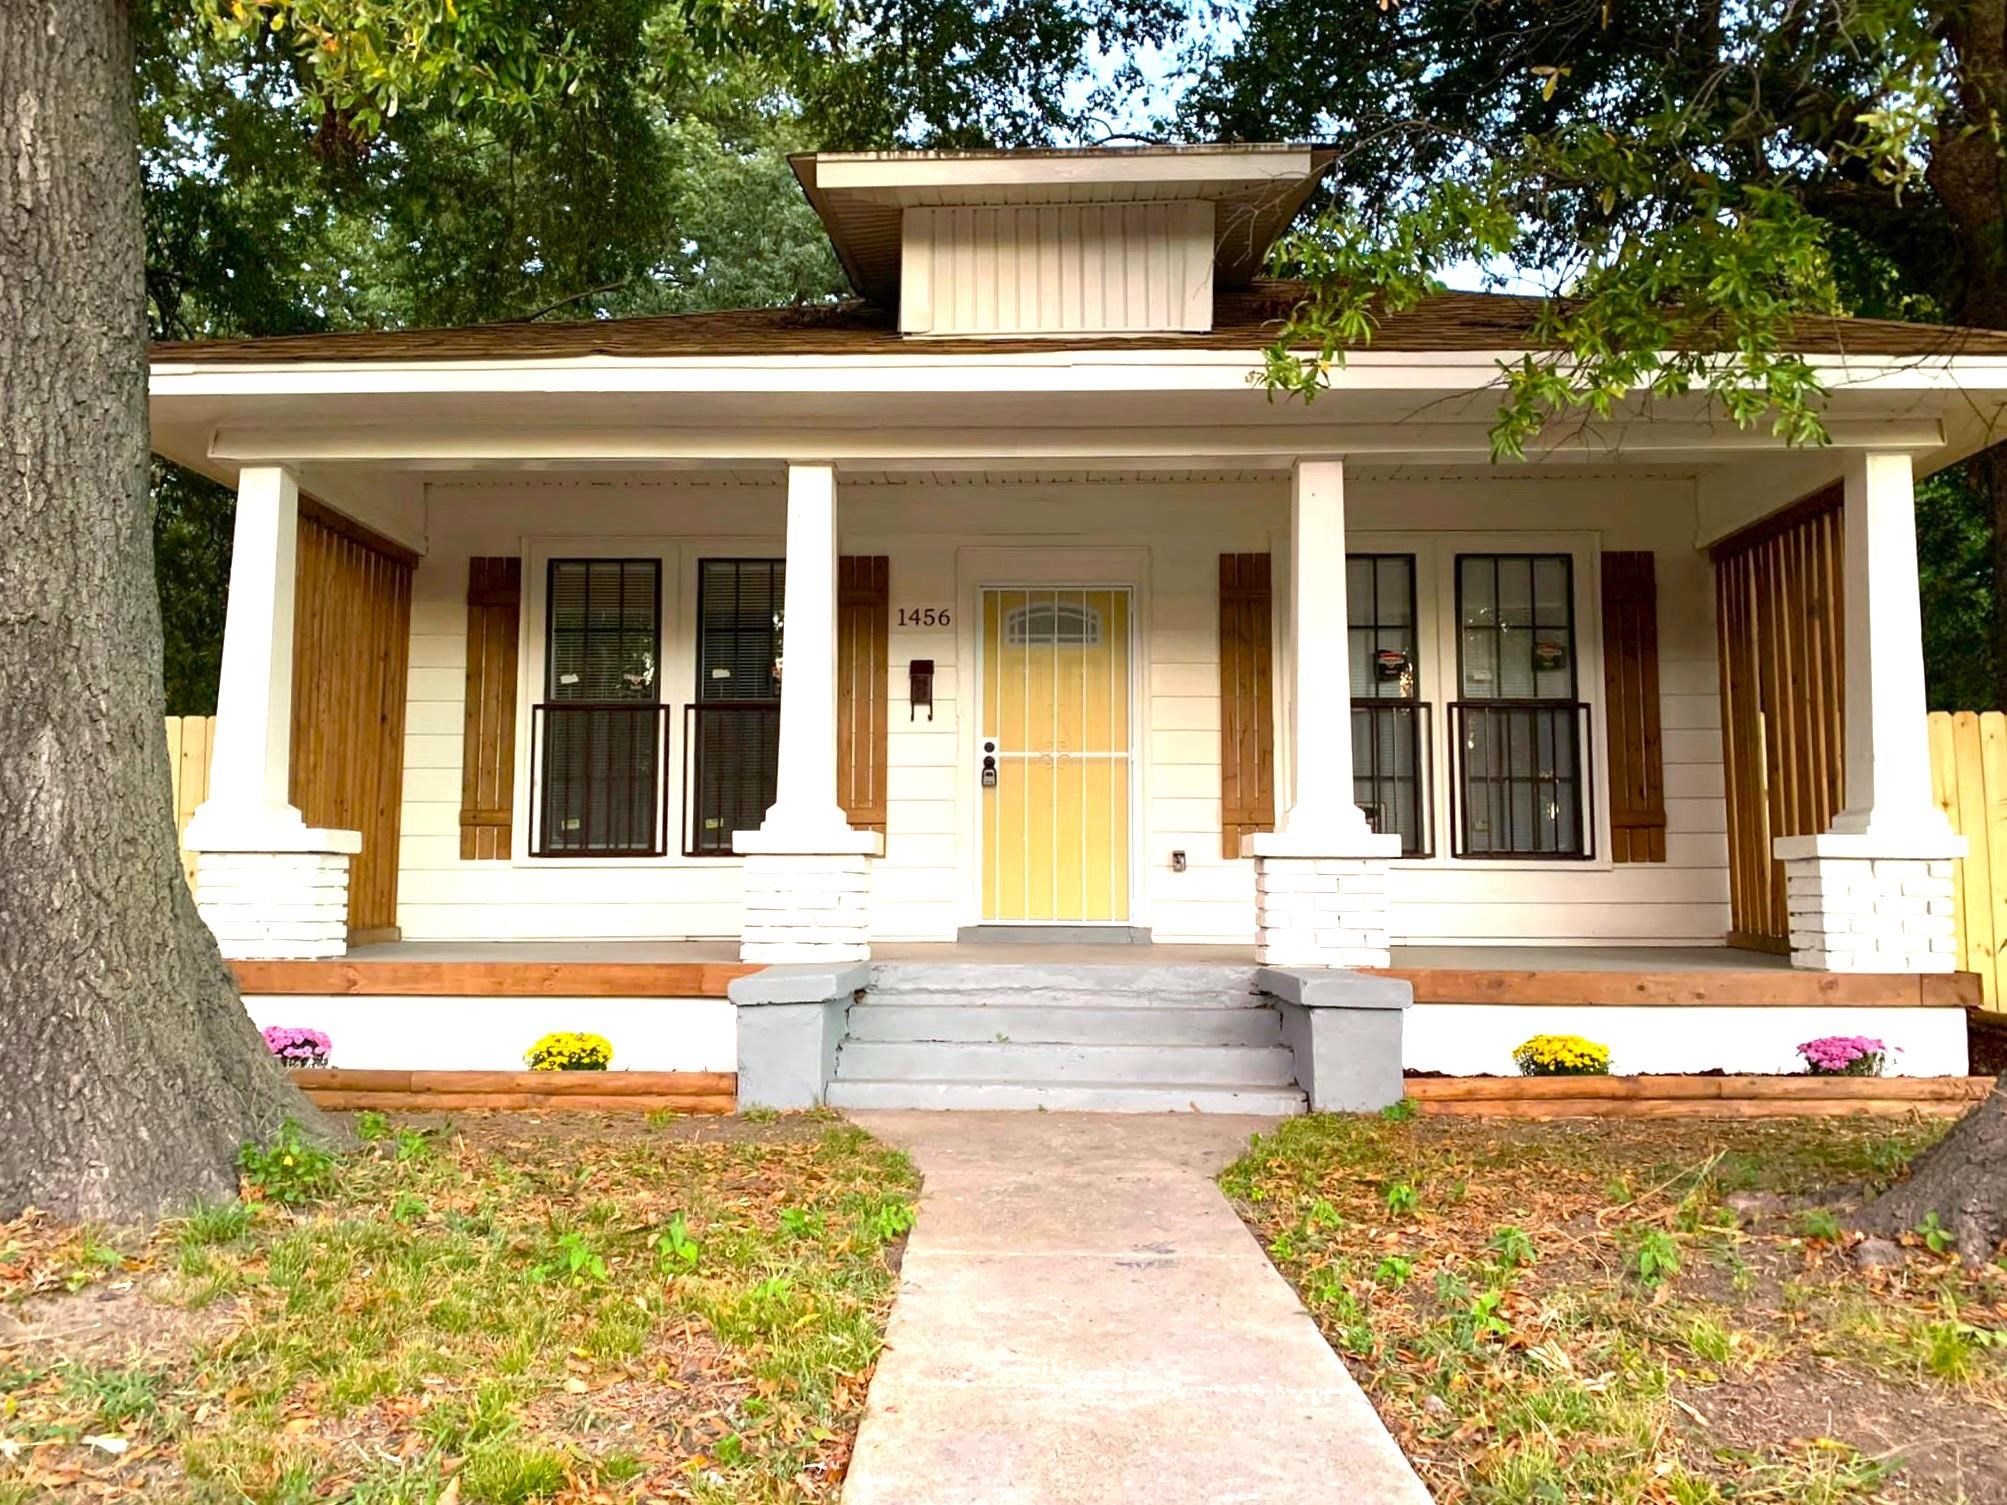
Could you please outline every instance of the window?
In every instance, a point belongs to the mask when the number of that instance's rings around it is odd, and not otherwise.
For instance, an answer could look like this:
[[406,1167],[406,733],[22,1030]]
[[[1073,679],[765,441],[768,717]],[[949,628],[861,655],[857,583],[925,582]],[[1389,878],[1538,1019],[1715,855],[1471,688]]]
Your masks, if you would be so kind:
[[734,831],[758,828],[776,795],[785,564],[779,559],[706,559],[698,564],[697,685],[686,719],[686,795],[688,806],[684,847],[687,855],[730,855]]
[[1427,707],[1421,700],[1418,657],[1415,557],[1411,554],[1349,555],[1347,563],[1348,649],[1355,798],[1375,832],[1400,834],[1403,856],[1427,856],[1430,850]]
[[552,559],[548,568],[544,697],[534,709],[533,754],[539,759],[532,786],[538,809],[531,851],[540,856],[659,855],[663,849],[660,796],[663,714],[659,701],[661,566],[655,559]]
[[1004,629],[1005,642],[1012,646],[1092,647],[1100,644],[1103,636],[1102,612],[1084,603],[1044,602],[1019,607],[1007,613]]
[[1451,706],[1451,756],[1457,761],[1452,784],[1457,855],[1468,857],[1587,857],[1587,779],[1583,727],[1588,708],[1578,701],[1572,557],[1564,554],[1460,554],[1456,561],[1459,697]]

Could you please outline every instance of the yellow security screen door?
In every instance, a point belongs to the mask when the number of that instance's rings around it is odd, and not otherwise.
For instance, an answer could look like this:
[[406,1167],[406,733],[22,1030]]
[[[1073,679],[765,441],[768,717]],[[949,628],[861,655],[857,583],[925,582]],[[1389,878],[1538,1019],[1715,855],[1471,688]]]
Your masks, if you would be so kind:
[[990,921],[1126,922],[1129,917],[1130,699],[1130,597],[1124,588],[985,589],[982,607],[983,744],[995,743],[996,780],[982,788],[983,918]]

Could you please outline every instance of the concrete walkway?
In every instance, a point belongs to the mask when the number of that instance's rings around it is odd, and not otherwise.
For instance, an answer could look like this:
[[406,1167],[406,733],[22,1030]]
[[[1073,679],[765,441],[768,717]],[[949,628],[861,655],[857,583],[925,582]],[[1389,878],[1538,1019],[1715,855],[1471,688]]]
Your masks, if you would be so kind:
[[1211,1180],[1270,1121],[1200,1115],[855,1113],[872,1133],[911,1152],[925,1179],[920,1213],[843,1497],[847,1505],[1185,1505],[1424,1504],[1430,1499],[1342,1363]]

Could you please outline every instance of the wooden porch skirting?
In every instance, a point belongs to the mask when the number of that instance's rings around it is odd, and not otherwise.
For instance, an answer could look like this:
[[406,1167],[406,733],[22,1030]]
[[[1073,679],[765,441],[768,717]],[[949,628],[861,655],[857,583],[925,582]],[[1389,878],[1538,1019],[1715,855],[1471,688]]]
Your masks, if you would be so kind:
[[731,980],[759,970],[760,965],[735,962],[512,961],[455,961],[354,958],[322,961],[276,961],[238,960],[230,963],[241,992],[254,995],[480,997],[724,998]]
[[1545,1119],[1584,1117],[1761,1117],[1880,1115],[1960,1116],[1992,1090],[1994,1077],[1881,1078],[1792,1076],[1663,1076],[1513,1078],[1509,1077],[1409,1078],[1405,1090],[1424,1114]]
[[493,1110],[556,1112],[641,1112],[661,1110],[699,1114],[730,1114],[736,1108],[736,1074],[727,1072],[670,1072],[636,1071],[575,1072],[316,1069],[295,1070],[291,1076],[320,1108],[343,1111],[426,1112]]

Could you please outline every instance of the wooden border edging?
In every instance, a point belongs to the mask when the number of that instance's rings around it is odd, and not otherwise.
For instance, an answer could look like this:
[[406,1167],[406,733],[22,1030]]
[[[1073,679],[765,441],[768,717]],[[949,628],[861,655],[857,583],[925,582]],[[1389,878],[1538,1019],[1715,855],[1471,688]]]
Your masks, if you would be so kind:
[[407,961],[337,959],[318,961],[231,961],[241,993],[260,996],[305,995],[447,997],[568,997],[723,998],[731,980],[761,969],[761,964],[728,962]]
[[1891,1078],[1792,1076],[1668,1076],[1408,1078],[1403,1086],[1425,1115],[1528,1118],[1701,1116],[1752,1117],[1919,1113],[1928,1116],[1959,1116],[1992,1091],[1994,1077]]
[[588,1072],[373,1070],[336,1068],[294,1070],[292,1077],[316,1104],[324,1109],[414,1112],[475,1110],[640,1112],[662,1110],[700,1114],[730,1114],[736,1107],[736,1073],[727,1072],[676,1072],[622,1071]]
[[1848,974],[1770,968],[1733,970],[1597,970],[1509,971],[1496,969],[1393,968],[1370,970],[1410,982],[1416,1004],[1571,1006],[1795,1007],[1968,1007],[1980,1003],[1980,978],[1975,974]]

